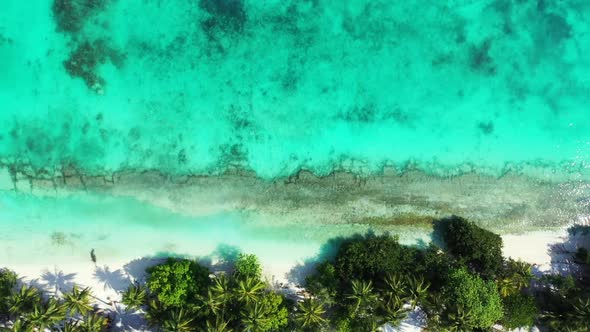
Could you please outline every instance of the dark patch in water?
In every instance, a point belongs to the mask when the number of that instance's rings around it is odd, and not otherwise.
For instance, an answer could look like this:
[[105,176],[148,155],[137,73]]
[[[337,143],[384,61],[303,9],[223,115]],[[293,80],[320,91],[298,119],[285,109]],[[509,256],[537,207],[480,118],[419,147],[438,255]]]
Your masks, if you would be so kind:
[[489,54],[492,44],[491,39],[487,39],[479,45],[473,46],[470,48],[469,61],[470,66],[473,71],[482,72],[487,74],[492,75],[496,73],[496,68],[492,58]]
[[414,118],[412,115],[405,111],[404,111],[399,107],[395,107],[393,110],[387,113],[387,117],[391,118],[401,125],[409,125],[413,122]]
[[35,139],[31,137],[28,137],[26,140],[26,144],[27,148],[29,151],[34,152],[36,151],[36,146]]
[[568,24],[566,19],[558,15],[551,13],[544,15],[541,22],[542,26],[542,35],[549,39],[552,43],[560,43],[567,39],[571,36],[571,26]]
[[89,132],[90,126],[91,125],[87,122],[83,125],[82,130],[83,135],[85,135]]
[[0,45],[6,44],[11,45],[14,43],[14,40],[8,37],[6,37],[0,33]]
[[247,15],[242,0],[199,0],[199,7],[209,13],[210,17],[202,22],[201,27],[206,31],[207,35],[213,35],[217,29],[227,33],[241,33],[244,29],[245,24],[247,19]]
[[242,145],[243,144],[225,144],[220,147],[221,154],[219,160],[221,165],[234,165],[244,163],[247,159],[247,154]]
[[478,124],[478,128],[486,135],[488,135],[492,134],[494,130],[494,126],[493,122],[489,121],[490,122],[481,122]]
[[77,32],[82,29],[87,19],[91,16],[97,14],[100,10],[104,9],[108,1],[109,0],[54,0],[52,6],[52,10],[58,31],[73,33]]
[[368,123],[376,121],[376,115],[377,111],[375,105],[371,104],[360,106],[356,106],[350,109],[345,113],[341,115],[342,119],[348,122],[355,122]]
[[129,130],[128,135],[129,138],[134,141],[138,141],[141,137],[141,133],[139,128],[135,127]]
[[537,0],[537,10],[540,12],[544,12],[546,9],[546,4],[545,0]]
[[379,110],[374,104],[370,103],[362,106],[356,106],[348,110],[347,112],[339,113],[338,118],[347,122],[372,123],[383,121],[390,121],[392,120],[401,125],[408,126],[412,126],[415,119],[411,112],[406,111],[397,106],[395,106],[390,109]]
[[179,165],[183,165],[187,163],[188,159],[185,149],[182,149],[178,152],[177,159]]
[[252,129],[254,123],[250,119],[250,117],[247,111],[243,110],[240,106],[232,104],[228,111],[228,118],[230,121],[234,131],[239,132],[246,129]]
[[281,85],[284,91],[296,91],[299,80],[299,76],[297,72],[291,67],[284,73],[284,75],[281,81]]
[[91,43],[87,41],[82,43],[71,53],[69,57],[64,63],[64,67],[70,76],[76,78],[81,78],[89,88],[99,93],[101,93],[106,81],[96,73],[98,66],[104,64],[109,60],[116,66],[121,66],[125,55],[112,48],[103,40],[97,40]]

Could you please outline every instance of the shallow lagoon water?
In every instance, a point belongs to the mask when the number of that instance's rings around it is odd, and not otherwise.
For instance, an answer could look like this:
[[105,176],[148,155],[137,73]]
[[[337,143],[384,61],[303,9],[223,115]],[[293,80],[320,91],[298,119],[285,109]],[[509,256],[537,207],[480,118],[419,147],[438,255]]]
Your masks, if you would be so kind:
[[[0,199],[0,224],[2,228],[3,264],[22,264],[41,265],[49,263],[60,264],[90,261],[90,250],[95,249],[99,264],[111,261],[122,262],[145,256],[154,257],[169,254],[195,256],[211,256],[214,260],[220,246],[234,247],[237,251],[245,248],[272,262],[280,261],[280,257],[287,254],[285,247],[277,246],[281,241],[289,241],[291,250],[297,250],[300,259],[314,256],[325,238],[309,238],[305,240],[292,232],[286,232],[281,228],[276,229],[253,226],[243,223],[247,218],[238,213],[221,213],[195,217],[184,217],[137,201],[131,198],[115,198],[97,195],[83,195],[59,199],[28,196],[17,194],[4,194]],[[24,244],[22,231],[28,234]]]
[[[446,1],[441,4],[430,1],[346,1],[263,1],[223,0],[179,1],[109,1],[78,19],[79,31],[59,31],[51,1],[36,0],[32,2],[6,1],[0,14],[1,98],[2,102],[0,156],[32,163],[36,168],[49,168],[71,163],[85,170],[156,169],[174,173],[204,174],[220,171],[229,164],[239,164],[266,178],[289,175],[303,167],[324,175],[354,159],[356,171],[377,171],[385,164],[403,166],[410,163],[427,172],[454,172],[466,164],[496,175],[525,163],[553,166],[565,177],[581,173],[587,179],[590,133],[588,106],[590,99],[590,68],[586,19],[590,9],[585,1]],[[90,72],[97,77],[86,80],[66,73],[64,62],[84,43],[98,45],[85,55],[99,62]]]
[[[154,170],[173,176],[197,175],[218,176],[230,168],[248,169],[266,181],[280,181],[304,168],[320,176],[338,171],[377,177],[386,164],[400,172],[410,168],[436,177],[470,172],[498,177],[508,174],[564,185],[584,206],[590,178],[590,46],[588,31],[590,4],[583,0],[559,1],[456,0],[452,1],[276,1],[214,0],[174,1],[106,0],[96,7],[83,7],[84,1],[75,1],[73,16],[53,4],[67,2],[7,0],[0,11],[0,161],[3,180],[25,183],[40,178],[53,181],[66,171],[89,175]],[[80,193],[39,198],[30,195],[30,186],[14,186],[20,193],[2,192],[2,228],[12,229],[12,255],[27,247],[29,231],[50,242],[52,231],[97,234],[117,224],[120,231],[105,240],[112,245],[134,239],[127,253],[147,255],[166,247],[169,240],[149,237],[161,231],[175,238],[180,252],[184,239],[211,233],[198,253],[193,242],[189,254],[204,254],[227,235],[256,252],[256,234],[288,234],[294,227],[266,232],[257,227],[250,240],[240,211],[179,221],[175,215],[164,215],[146,205],[133,206],[140,214],[101,215],[105,207]],[[286,247],[317,248],[320,241],[301,236],[314,245],[291,241],[280,242]],[[128,197],[114,195],[109,203],[125,211]],[[78,219],[94,213],[101,214],[88,226]],[[40,219],[28,212],[42,209],[49,211]],[[326,234],[340,234],[335,226],[320,232]],[[160,222],[148,227],[142,220],[151,218]],[[514,207],[516,225],[523,218]],[[270,221],[250,217],[265,226]],[[144,250],[149,242],[156,249]],[[564,219],[552,225],[572,222]]]

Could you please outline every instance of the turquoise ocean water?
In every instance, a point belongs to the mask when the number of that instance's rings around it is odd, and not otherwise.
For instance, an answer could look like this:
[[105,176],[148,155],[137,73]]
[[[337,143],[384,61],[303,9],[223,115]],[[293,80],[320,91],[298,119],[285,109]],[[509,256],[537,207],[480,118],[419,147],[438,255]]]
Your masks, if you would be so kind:
[[[497,1],[282,1],[208,0],[179,1],[107,0],[61,0],[54,3],[95,4],[89,9],[73,7],[78,31],[60,31],[55,18],[60,16],[52,1],[23,1],[4,0],[0,14],[0,136],[0,156],[47,167],[71,163],[88,170],[157,169],[175,173],[205,173],[218,170],[230,162],[247,166],[264,178],[290,174],[303,166],[324,175],[348,160],[358,160],[369,170],[377,170],[385,163],[400,165],[412,162],[425,171],[460,167],[467,162],[493,173],[523,162],[573,167],[575,171],[587,170],[590,153],[590,72],[589,27],[590,3],[581,0]],[[85,56],[100,61],[90,70],[104,82],[92,89],[80,77],[70,77],[63,64],[82,44],[99,42],[107,46],[93,48]]]
[[[36,0],[28,1],[4,0],[0,6],[0,164],[51,172],[67,164],[92,175],[124,170],[157,170],[170,174],[219,174],[230,165],[247,169],[268,180],[293,174],[304,167],[321,176],[336,170],[370,173],[389,165],[402,169],[409,165],[429,174],[444,175],[467,171],[497,176],[512,171],[546,181],[590,180],[590,2],[583,0],[411,0],[407,1],[271,0]],[[1,194],[0,226],[14,230],[14,244],[41,220],[46,233],[83,227],[74,221],[104,209],[103,204],[124,204],[112,198],[40,198],[8,191]],[[126,236],[145,229],[131,220],[148,219],[149,206],[141,217],[125,212],[123,220],[101,214],[96,226],[119,220]],[[225,229],[238,229],[241,217],[229,216],[236,224],[219,223],[219,216],[210,216],[208,224],[226,225]],[[67,211],[71,217],[53,211],[40,219],[23,212],[41,209]],[[174,222],[151,229],[174,231]],[[203,233],[187,226],[189,234]]]

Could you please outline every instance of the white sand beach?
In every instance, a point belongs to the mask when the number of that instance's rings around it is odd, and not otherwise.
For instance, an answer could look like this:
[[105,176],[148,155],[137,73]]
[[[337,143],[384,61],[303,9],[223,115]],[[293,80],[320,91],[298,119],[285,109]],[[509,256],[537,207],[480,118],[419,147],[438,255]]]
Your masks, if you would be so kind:
[[[116,324],[119,329],[125,331],[146,329],[145,323],[136,314],[126,312],[123,305],[119,303],[121,299],[121,292],[130,284],[136,280],[142,282],[144,275],[143,270],[147,267],[158,262],[158,259],[139,259],[127,261],[105,259],[94,265],[88,256],[88,262],[76,262],[53,265],[49,262],[45,267],[41,264],[13,264],[5,266],[17,272],[23,282],[30,282],[44,289],[51,294],[59,293],[63,290],[68,290],[75,284],[81,287],[90,287],[96,299],[95,304],[99,307],[112,312]],[[556,231],[541,231],[522,234],[508,234],[502,236],[504,243],[504,256],[519,259],[535,265],[537,272],[558,272],[563,270],[563,264],[568,264],[564,256],[552,255],[551,249],[566,240],[567,233],[565,229]],[[284,256],[281,261],[275,261],[262,257],[261,261],[268,281],[276,287],[288,287],[287,292],[295,293],[299,288],[296,282],[291,279],[292,268],[305,262],[295,257]],[[407,319],[397,331],[420,331],[421,321],[420,313],[416,312]],[[572,246],[565,248],[557,246],[566,250],[575,250]]]

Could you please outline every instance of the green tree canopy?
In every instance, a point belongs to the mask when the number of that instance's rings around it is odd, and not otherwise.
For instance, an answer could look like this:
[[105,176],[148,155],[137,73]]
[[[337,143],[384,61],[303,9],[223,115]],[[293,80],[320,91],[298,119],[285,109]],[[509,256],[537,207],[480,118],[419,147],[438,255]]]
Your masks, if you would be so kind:
[[289,314],[285,305],[283,297],[273,292],[266,292],[258,301],[247,304],[241,311],[241,318],[242,326],[244,331],[261,332],[282,330],[281,329],[288,325],[288,318]]
[[191,260],[170,258],[165,263],[154,266],[147,269],[148,274],[147,285],[152,295],[156,296],[160,302],[166,306],[174,306],[179,307],[191,304],[196,300],[198,295],[204,295],[210,283],[208,269]]
[[12,290],[16,287],[17,283],[17,276],[13,271],[6,269],[2,268],[4,269],[0,269],[0,298],[4,298],[10,295]]
[[7,269],[0,269],[0,314],[6,314],[8,310],[7,302],[6,299],[10,296],[12,291],[13,291],[17,284],[17,276],[14,272]]
[[447,251],[459,260],[465,263],[485,277],[491,278],[499,273],[503,265],[502,248],[503,244],[500,236],[484,229],[460,217],[455,216],[439,221],[435,227],[441,232]]
[[454,270],[449,277],[449,281],[444,290],[444,295],[449,306],[459,308],[465,311],[471,318],[475,327],[486,328],[491,326],[503,317],[503,308],[501,299],[496,286],[493,281],[486,281],[462,268]]
[[344,242],[338,251],[336,256],[334,265],[336,274],[344,283],[348,284],[354,279],[372,281],[376,284],[382,280],[387,273],[403,273],[412,269],[418,250],[411,247],[403,246],[398,242],[398,238],[387,234],[379,236],[369,235],[361,238],[357,238]]
[[257,256],[252,254],[240,254],[235,264],[235,268],[234,275],[236,279],[242,280],[247,278],[251,278],[260,279],[262,276],[262,269]]
[[504,299],[504,317],[502,323],[503,326],[510,329],[529,327],[532,327],[539,314],[539,309],[534,298],[529,295],[519,293],[510,296]]

